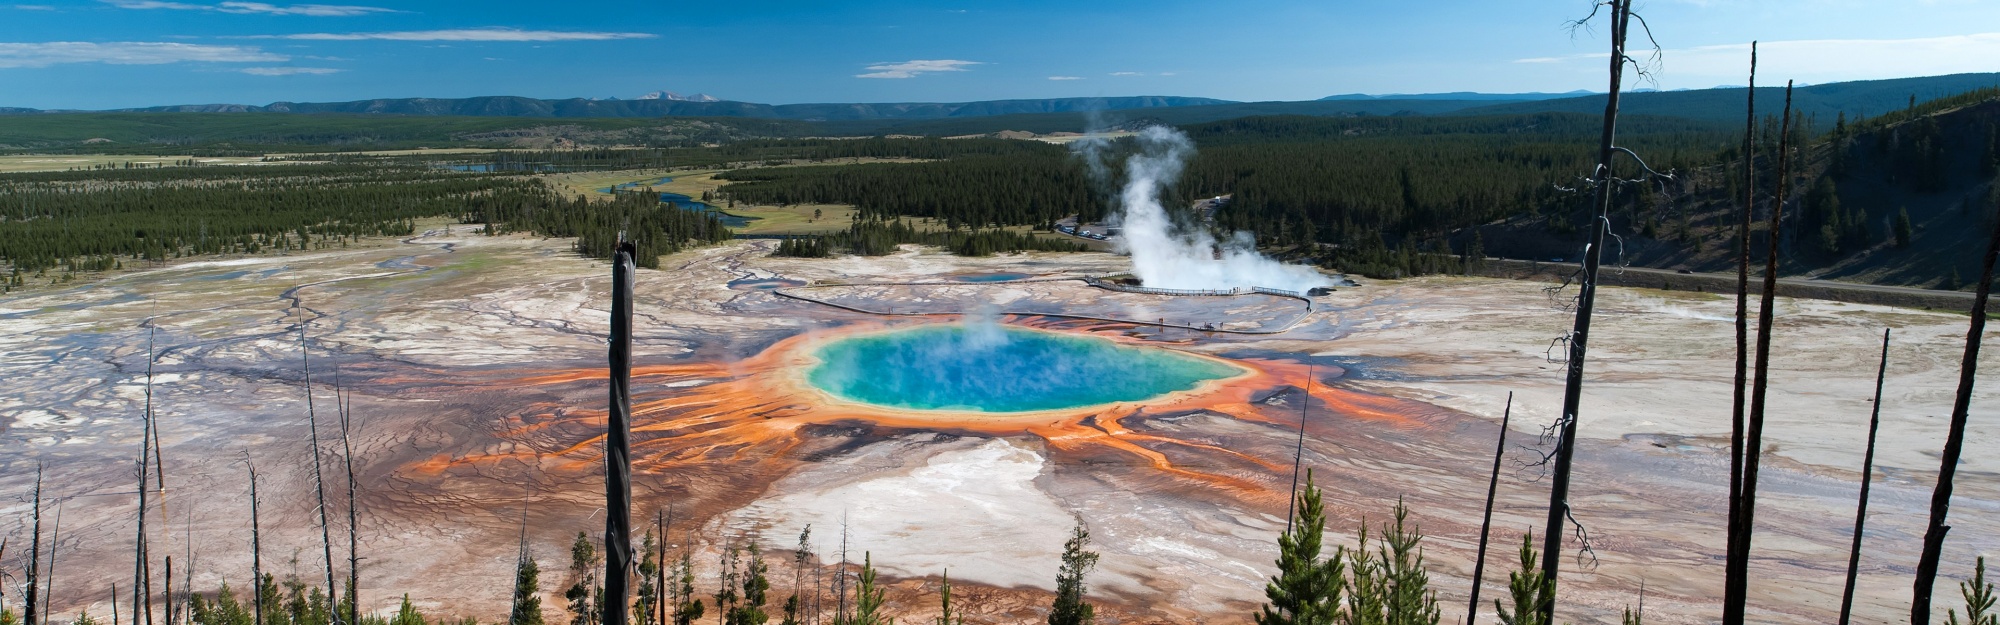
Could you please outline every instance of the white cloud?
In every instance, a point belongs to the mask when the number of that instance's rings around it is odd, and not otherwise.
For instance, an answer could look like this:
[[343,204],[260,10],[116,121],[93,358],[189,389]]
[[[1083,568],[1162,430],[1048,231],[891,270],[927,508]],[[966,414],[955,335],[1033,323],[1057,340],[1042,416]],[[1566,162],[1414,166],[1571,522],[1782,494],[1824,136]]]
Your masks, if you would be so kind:
[[252,36],[244,38],[340,41],[381,40],[400,41],[523,42],[576,41],[596,41],[653,38],[658,36],[650,33],[573,31],[525,30],[505,28],[472,28],[438,30],[343,33],[312,33]]
[[294,5],[276,5],[262,2],[226,1],[215,5],[197,4],[159,0],[101,0],[118,7],[129,9],[153,9],[210,11],[237,14],[293,15],[306,16],[353,16],[380,13],[399,13],[403,11],[378,7],[343,5],[304,4]]
[[[1996,71],[1993,58],[2000,58],[2000,33],[1978,33],[1926,38],[1768,41],[1758,44],[1758,74],[1765,84],[1779,84],[1788,79],[1815,84],[1842,81]],[[1719,84],[1741,84],[1747,71],[1750,45],[1746,43],[1662,50],[1657,76],[1666,86],[1703,88]],[[1604,53],[1517,59],[1514,64],[1604,64]],[[1643,50],[1635,50],[1643,61],[1647,58]]]
[[1120,71],[1116,72],[1110,72],[1109,75],[1114,76],[1141,76],[1146,75],[1141,72],[1125,71]]
[[17,10],[36,11],[53,11],[57,10],[56,7],[49,5],[33,5],[19,4],[12,7]]
[[260,76],[322,75],[338,73],[346,70],[331,68],[303,67],[252,67],[240,69],[242,73]]
[[146,65],[185,62],[285,62],[289,57],[263,51],[256,47],[209,45],[161,42],[43,42],[39,43],[0,43],[0,68],[41,67],[73,63],[101,63],[123,65]]
[[1047,80],[1056,81],[1066,81],[1083,80],[1083,77],[1073,76],[1049,76]]
[[868,66],[864,69],[873,70],[869,73],[857,74],[857,78],[873,78],[896,79],[911,78],[924,73],[956,71],[968,71],[967,66],[985,64],[980,62],[957,60],[913,60],[899,63],[880,63]]

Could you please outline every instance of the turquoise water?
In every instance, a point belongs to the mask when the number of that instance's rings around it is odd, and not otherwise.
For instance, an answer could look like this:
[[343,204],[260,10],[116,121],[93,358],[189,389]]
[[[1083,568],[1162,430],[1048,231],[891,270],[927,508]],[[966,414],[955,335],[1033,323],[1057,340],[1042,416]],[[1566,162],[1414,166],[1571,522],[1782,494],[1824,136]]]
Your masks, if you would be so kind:
[[821,361],[807,373],[808,383],[841,397],[864,403],[904,409],[997,412],[1037,411],[1141,400],[1195,388],[1204,381],[1234,376],[1241,371],[1227,364],[1162,349],[1126,346],[1101,338],[1067,335],[988,324],[929,326],[844,339],[822,346],[816,354]]
[[959,282],[976,283],[1003,282],[1023,279],[1031,277],[1027,274],[1019,273],[985,273],[983,274],[967,274],[950,277],[950,279]]

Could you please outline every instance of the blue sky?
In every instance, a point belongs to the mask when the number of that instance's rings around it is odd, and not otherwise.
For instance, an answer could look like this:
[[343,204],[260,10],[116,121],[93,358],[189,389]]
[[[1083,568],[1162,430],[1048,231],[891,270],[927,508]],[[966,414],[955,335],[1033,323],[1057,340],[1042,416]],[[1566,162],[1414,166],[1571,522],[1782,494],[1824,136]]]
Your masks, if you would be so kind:
[[[1563,22],[1589,12],[1589,0],[1435,0],[1425,3],[1366,0],[923,2],[864,0],[833,2],[374,1],[326,0],[321,4],[211,0],[31,0],[0,6],[0,106],[92,109],[170,104],[348,100],[381,97],[632,97],[662,89],[766,103],[943,101],[1080,96],[1187,95],[1249,101],[1311,99],[1339,93],[1496,92],[1603,90],[1603,29],[1570,34]],[[1665,49],[1656,85],[1666,89],[1741,84],[1747,42],[1762,39],[1762,81],[1807,83],[2000,70],[2000,0],[1641,0],[1639,7]]]

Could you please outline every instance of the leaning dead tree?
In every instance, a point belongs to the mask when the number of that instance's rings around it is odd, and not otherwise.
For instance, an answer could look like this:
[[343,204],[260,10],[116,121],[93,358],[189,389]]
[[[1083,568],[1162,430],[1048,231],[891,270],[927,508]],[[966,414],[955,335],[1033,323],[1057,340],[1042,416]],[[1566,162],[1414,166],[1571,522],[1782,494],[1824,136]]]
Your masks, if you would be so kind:
[[[1743,473],[1749,362],[1748,303],[1750,254],[1750,232],[1753,225],[1755,200],[1755,155],[1757,122],[1755,116],[1755,83],[1757,42],[1752,42],[1744,146],[1744,194],[1738,231],[1738,271],[1735,326],[1736,353],[1733,386],[1732,428],[1730,450],[1731,471],[1729,489],[1726,545],[1735,545],[1740,531],[1736,523],[1740,510]],[[1725,566],[1725,590],[1734,582],[1734,570]]]
[[252,577],[251,596],[253,597],[255,621],[257,625],[265,625],[264,614],[265,606],[262,588],[264,574],[261,565],[261,543],[259,509],[257,486],[258,481],[254,465],[250,462],[246,452],[245,464],[248,470],[250,487],[252,554]]
[[334,367],[335,387],[335,396],[339,421],[341,442],[343,450],[343,464],[346,473],[348,548],[349,573],[346,600],[350,619],[357,621],[360,602],[358,591],[358,539],[356,497],[357,483],[354,467],[354,459],[351,441],[351,390],[343,392],[338,364]]
[[49,550],[47,571],[44,577],[41,613],[45,615],[52,614],[51,610],[54,585],[55,585],[58,555],[60,547],[60,536],[63,500],[58,498],[56,504],[56,508],[51,539],[49,543]]
[[[329,598],[334,597],[336,590],[330,532],[328,520],[322,462],[322,447],[318,435],[310,366],[310,351],[306,336],[307,324],[301,295],[294,298],[295,305],[299,310],[299,343],[301,348],[303,379],[310,434],[313,474],[316,489],[318,521],[322,534],[323,557],[326,586]],[[340,625],[344,622],[338,609],[333,609],[332,614],[333,625]]]
[[614,255],[609,355],[609,406],[605,449],[606,489],[605,571],[603,623],[628,624],[628,580],[633,567],[630,527],[631,505],[629,445],[630,423],[631,326],[633,313],[634,267],[635,245],[623,241]]
[[1479,597],[1483,573],[1484,561],[1487,550],[1494,503],[1505,447],[1511,414],[1512,392],[1510,392],[1503,413],[1489,486],[1485,506],[1471,586],[1469,608],[1464,625],[1474,625],[1480,610]]
[[1911,614],[1911,625],[1928,625],[1931,617],[1931,595],[1939,567],[1945,537],[1950,528],[1946,523],[1956,470],[1961,457],[1982,337],[1984,332],[1989,299],[1996,261],[2000,254],[2000,219],[1996,219],[1991,241],[1983,262],[1983,268],[1972,311],[1950,425],[1942,456],[1940,472],[1931,505],[1931,513],[1914,584],[1914,595]]
[[1751,549],[1763,433],[1768,395],[1770,350],[1778,273],[1782,217],[1789,183],[1791,106],[1792,88],[1788,81],[1778,158],[1778,174],[1768,226],[1767,261],[1762,285],[1754,359],[1754,372],[1743,447],[1742,473],[1734,515],[1730,521],[1730,538],[1727,551],[1723,623],[1727,625],[1743,625],[1747,606],[1748,564]]
[[1287,534],[1291,531],[1296,513],[1296,502],[1298,491],[1298,482],[1301,469],[1303,453],[1303,442],[1305,437],[1306,425],[1311,398],[1310,391],[1312,385],[1314,368],[1313,363],[1308,363],[1308,371],[1302,396],[1301,416],[1297,433],[1294,464],[1291,479],[1290,500],[1286,528]]
[[[1554,465],[1541,570],[1550,588],[1550,600],[1541,605],[1542,622],[1553,622],[1555,607],[1553,589],[1559,578],[1565,524],[1574,523],[1568,500],[1588,342],[1614,187],[1623,181],[1614,176],[1614,158],[1621,153],[1633,158],[1642,171],[1652,173],[1634,153],[1616,145],[1616,125],[1626,64],[1636,65],[1641,76],[1645,74],[1644,66],[1628,54],[1626,45],[1632,22],[1632,0],[1604,0],[1593,6],[1593,13],[1576,23],[1585,24],[1600,10],[1609,9],[1611,52],[1609,59],[1609,85],[1596,168],[1586,182],[1594,191],[1592,209],[1596,216],[1583,255],[1573,328],[1567,336],[1566,379],[1563,408],[1558,421],[1549,428],[1556,447],[1545,461]],[[1588,553],[1587,539],[1583,548]]]
[[1890,330],[1885,328],[1878,374],[1864,456],[1864,465],[1860,484],[1857,509],[1838,625],[1849,625],[1857,579],[1872,477],[1872,471],[1881,411],[1882,398],[1890,341]]
[[42,484],[44,468],[38,461],[33,499],[33,505],[30,556],[26,576],[24,612],[24,625],[37,625],[38,621],[37,603],[38,597],[38,569],[40,564]]
[[138,499],[133,597],[134,624],[140,623],[142,603],[144,623],[152,624],[152,599],[146,521],[148,510],[147,486],[149,469],[152,465],[154,416],[152,397],[153,372],[155,356],[154,332],[149,329],[148,344],[148,357],[142,418],[142,454],[139,462],[138,485]]

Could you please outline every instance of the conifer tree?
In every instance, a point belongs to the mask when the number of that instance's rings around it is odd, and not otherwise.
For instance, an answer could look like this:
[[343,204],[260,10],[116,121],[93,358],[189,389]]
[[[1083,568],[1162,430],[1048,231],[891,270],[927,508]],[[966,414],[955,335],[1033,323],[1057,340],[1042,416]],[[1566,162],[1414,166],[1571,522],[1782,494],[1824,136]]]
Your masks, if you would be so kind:
[[768,567],[757,542],[753,538],[747,549],[749,558],[741,576],[741,603],[729,612],[727,619],[728,625],[762,625],[767,622],[768,616],[763,608],[767,600],[767,596],[770,585],[767,578]]
[[726,624],[735,616],[736,602],[740,599],[738,583],[739,578],[738,569],[741,554],[739,548],[731,545],[723,551],[717,574],[718,586],[714,598],[718,616]]
[[236,598],[233,591],[225,582],[220,588],[212,602],[206,600],[199,594],[191,594],[187,611],[189,622],[199,625],[252,625],[253,617]]
[[586,533],[579,531],[572,545],[570,572],[575,582],[563,593],[571,613],[571,625],[599,625],[601,617],[600,609],[594,601],[601,592],[596,575],[599,559],[595,548]]
[[877,584],[877,572],[872,566],[872,555],[864,551],[864,564],[859,574],[854,614],[844,622],[837,621],[837,625],[894,625],[894,619],[882,614],[886,591]]
[[1511,611],[1498,598],[1494,602],[1500,621],[1505,625],[1545,625],[1543,606],[1552,602],[1553,583],[1546,579],[1538,565],[1539,555],[1532,545],[1532,533],[1525,534],[1520,552],[1521,569],[1510,574],[1509,588],[1513,607]]
[[541,606],[541,599],[539,585],[539,567],[532,555],[524,550],[519,559],[513,593],[513,612],[509,615],[508,625],[543,625],[544,621]]
[[811,524],[806,524],[799,535],[799,542],[794,552],[793,561],[794,581],[792,593],[785,602],[782,625],[801,625],[800,616],[807,600],[801,593],[803,586],[803,573],[807,563],[811,557],[810,542]]
[[86,609],[79,614],[78,618],[72,621],[70,625],[99,625],[99,622],[93,617],[91,617]]
[[701,600],[695,596],[695,576],[693,570],[691,555],[684,553],[678,563],[674,583],[677,587],[675,595],[681,599],[672,612],[674,625],[690,625],[705,614],[705,607]]
[[18,618],[14,613],[11,608],[0,608],[0,625],[18,625]]
[[641,550],[641,560],[637,566],[637,576],[638,582],[635,593],[636,599],[631,613],[644,625],[650,623],[659,599],[659,588],[654,584],[661,565],[655,557],[656,540],[653,531],[649,528],[643,538]]
[[1893,224],[1893,231],[1896,248],[1906,248],[1910,245],[1913,232],[1913,228],[1907,207],[1902,207],[1899,212]]
[[1356,547],[1348,551],[1350,563],[1349,599],[1342,625],[1385,625],[1387,621],[1386,573],[1384,564],[1377,549],[1371,549],[1370,532],[1364,518],[1358,533]]
[[427,625],[425,617],[415,609],[409,598],[408,594],[404,594],[397,613],[389,622],[389,625]]
[[1384,571],[1385,622],[1391,625],[1436,625],[1442,619],[1434,591],[1428,588],[1428,576],[1421,546],[1423,536],[1420,528],[1406,526],[1408,507],[1399,500],[1394,510],[1393,524],[1385,526],[1380,558]]
[[1985,581],[1984,556],[1977,559],[1974,579],[1960,583],[1962,595],[1966,603],[1966,620],[1961,623],[1955,610],[1947,610],[1948,625],[2000,625],[2000,612],[1994,612],[1996,599],[1994,585]]
[[264,623],[259,625],[289,625],[289,612],[280,608],[282,600],[282,591],[273,574],[265,573],[257,590],[258,600],[261,605],[269,607],[263,613]]
[[1095,566],[1099,558],[1099,553],[1086,550],[1090,535],[1082,520],[1078,517],[1071,536],[1066,542],[1056,583],[1057,595],[1047,620],[1048,625],[1089,625],[1094,622],[1094,607],[1083,600],[1087,590],[1085,577]]
[[962,612],[955,610],[952,601],[952,589],[947,568],[943,575],[940,585],[941,615],[934,621],[934,625],[964,625],[964,618]]
[[1257,625],[1328,625],[1334,622],[1340,609],[1346,584],[1344,553],[1337,548],[1331,558],[1321,559],[1325,517],[1321,491],[1316,486],[1312,470],[1307,470],[1305,488],[1296,494],[1297,522],[1279,537],[1278,574],[1272,578],[1265,591],[1268,602],[1254,618]]

